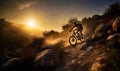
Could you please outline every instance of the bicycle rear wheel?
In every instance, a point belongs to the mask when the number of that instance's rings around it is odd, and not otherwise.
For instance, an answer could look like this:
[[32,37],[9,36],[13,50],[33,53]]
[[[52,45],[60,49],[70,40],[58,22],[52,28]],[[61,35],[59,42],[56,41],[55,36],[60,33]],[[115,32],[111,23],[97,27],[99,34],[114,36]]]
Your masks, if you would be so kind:
[[75,46],[77,43],[77,38],[74,36],[70,36],[69,41],[70,45]]
[[80,41],[83,42],[85,41],[85,38],[83,34],[81,34],[81,38]]

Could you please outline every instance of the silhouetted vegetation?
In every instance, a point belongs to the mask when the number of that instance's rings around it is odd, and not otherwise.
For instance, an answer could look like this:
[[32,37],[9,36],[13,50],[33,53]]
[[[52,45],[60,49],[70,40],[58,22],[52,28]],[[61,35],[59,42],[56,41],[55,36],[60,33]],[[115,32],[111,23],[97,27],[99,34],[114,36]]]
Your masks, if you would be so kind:
[[110,17],[111,18],[120,16],[120,4],[118,3],[114,3],[112,4],[108,7],[103,15],[105,17]]
[[46,38],[56,38],[60,37],[60,36],[59,32],[52,30],[50,31],[48,31],[44,32],[43,36]]

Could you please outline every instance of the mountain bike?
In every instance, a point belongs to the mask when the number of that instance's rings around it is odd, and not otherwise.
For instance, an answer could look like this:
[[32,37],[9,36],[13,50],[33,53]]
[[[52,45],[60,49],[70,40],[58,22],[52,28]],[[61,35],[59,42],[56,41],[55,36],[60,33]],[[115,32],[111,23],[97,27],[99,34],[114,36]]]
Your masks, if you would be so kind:
[[[74,45],[78,44],[77,43],[79,39],[82,43],[83,42],[85,41],[84,35],[80,32],[79,33],[78,29],[76,29],[72,31],[72,35],[69,37],[69,41],[70,45],[74,46]],[[71,31],[70,30],[70,32],[71,32]]]

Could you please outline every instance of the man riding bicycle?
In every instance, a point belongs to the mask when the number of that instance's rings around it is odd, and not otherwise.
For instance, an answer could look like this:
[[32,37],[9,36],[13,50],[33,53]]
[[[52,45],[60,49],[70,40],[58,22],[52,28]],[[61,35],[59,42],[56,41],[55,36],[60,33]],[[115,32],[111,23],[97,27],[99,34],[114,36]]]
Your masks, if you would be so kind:
[[80,22],[76,19],[78,18],[73,18],[69,20],[69,23],[74,24],[74,25],[71,29],[70,31],[73,31],[71,30],[76,31],[77,28],[77,33],[79,38],[81,34],[82,35],[83,35],[82,32],[83,28],[81,23],[80,25]]

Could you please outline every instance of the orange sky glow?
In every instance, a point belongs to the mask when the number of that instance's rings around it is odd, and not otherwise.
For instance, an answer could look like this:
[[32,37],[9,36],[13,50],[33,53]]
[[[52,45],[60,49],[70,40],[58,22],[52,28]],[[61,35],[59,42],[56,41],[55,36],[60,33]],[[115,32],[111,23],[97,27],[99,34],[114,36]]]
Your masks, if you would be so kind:
[[[26,21],[27,21],[31,18],[34,19],[35,25],[37,25],[36,28],[42,31],[48,31],[53,30],[61,32],[62,30],[62,26],[66,24],[67,24],[68,20],[73,17],[79,17],[77,18],[81,21],[83,17],[89,17],[95,14],[101,14],[103,13],[105,8],[110,4],[117,1],[118,0],[103,0],[105,1],[97,0],[90,1],[88,0],[57,0],[11,0],[7,2],[3,0],[1,0],[0,5],[0,18],[4,18],[8,20],[17,24],[29,25],[28,24]],[[29,26],[30,28],[30,23]]]

